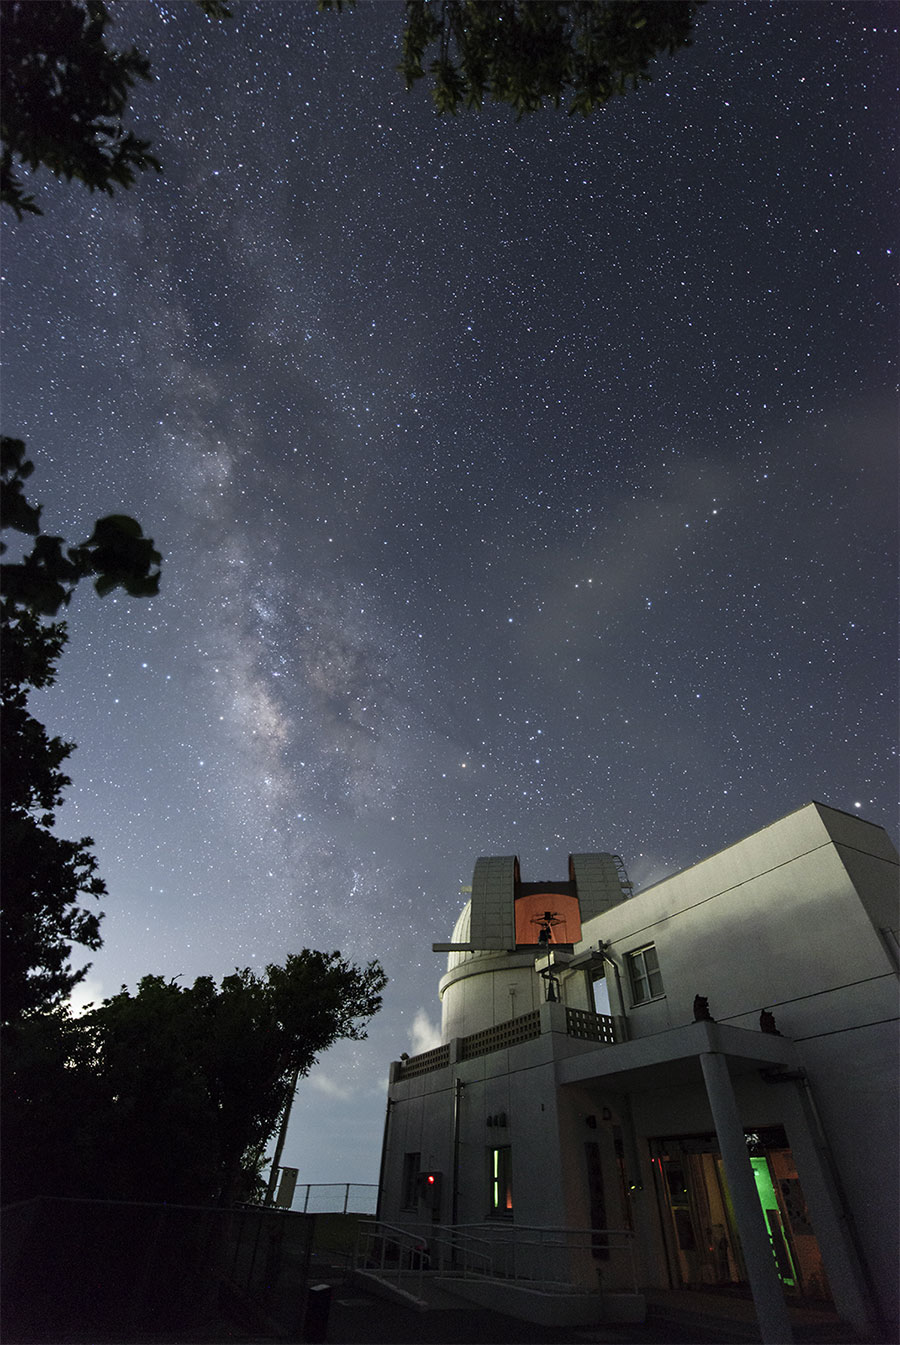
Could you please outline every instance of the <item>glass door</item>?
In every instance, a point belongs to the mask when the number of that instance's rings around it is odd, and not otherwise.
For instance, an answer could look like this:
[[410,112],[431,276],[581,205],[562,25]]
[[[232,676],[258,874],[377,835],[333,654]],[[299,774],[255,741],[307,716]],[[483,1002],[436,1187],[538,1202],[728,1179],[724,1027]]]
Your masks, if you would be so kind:
[[[683,1136],[651,1142],[664,1233],[673,1285],[694,1288],[747,1284],[748,1279],[722,1159],[714,1136]],[[820,1301],[831,1301],[818,1243],[813,1231],[792,1156],[781,1129],[748,1135],[748,1149],[756,1187],[779,1277],[786,1291]]]

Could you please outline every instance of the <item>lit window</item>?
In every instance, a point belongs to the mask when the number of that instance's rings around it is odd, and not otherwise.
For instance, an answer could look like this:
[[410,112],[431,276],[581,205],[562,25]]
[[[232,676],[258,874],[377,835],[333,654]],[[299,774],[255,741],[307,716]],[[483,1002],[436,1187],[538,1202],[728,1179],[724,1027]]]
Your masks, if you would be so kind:
[[633,999],[634,1004],[643,1002],[660,996],[664,993],[661,975],[655,946],[651,944],[628,955],[628,961]]
[[511,1150],[510,1145],[489,1150],[490,1172],[490,1214],[497,1216],[511,1216],[513,1208]]

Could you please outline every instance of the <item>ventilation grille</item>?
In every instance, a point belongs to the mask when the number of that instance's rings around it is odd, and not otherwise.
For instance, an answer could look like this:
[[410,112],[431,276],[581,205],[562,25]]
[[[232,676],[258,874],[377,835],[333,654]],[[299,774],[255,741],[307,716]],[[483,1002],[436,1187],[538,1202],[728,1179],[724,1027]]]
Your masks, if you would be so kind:
[[[539,1037],[541,1033],[540,1010],[535,1010],[526,1014],[472,1034],[459,1040],[458,1061],[465,1061]],[[612,1017],[566,1006],[566,1034],[577,1039],[607,1045],[616,1045],[614,1021]],[[445,1067],[450,1063],[450,1043],[400,1062],[400,1078],[410,1078]]]
[[450,1047],[448,1043],[410,1058],[402,1062],[401,1077],[408,1078],[444,1067],[449,1063]]
[[613,1018],[607,1015],[566,1007],[566,1029],[567,1035],[583,1040],[613,1045],[616,1041]]
[[540,1036],[540,1010],[535,1010],[522,1016],[480,1031],[461,1039],[459,1060],[466,1060],[523,1042]]

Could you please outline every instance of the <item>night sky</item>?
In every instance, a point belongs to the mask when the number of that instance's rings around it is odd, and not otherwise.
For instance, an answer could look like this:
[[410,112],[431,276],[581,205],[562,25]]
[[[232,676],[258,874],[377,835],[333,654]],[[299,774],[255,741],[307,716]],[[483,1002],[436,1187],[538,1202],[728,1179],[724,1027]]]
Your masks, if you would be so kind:
[[519,854],[525,879],[565,879],[570,851],[619,852],[638,890],[816,798],[896,830],[896,276],[897,8],[887,3],[711,4],[699,13],[694,47],[662,63],[653,82],[584,122],[550,110],[517,124],[509,108],[438,119],[424,85],[408,95],[396,70],[403,7],[388,0],[333,15],[299,2],[235,5],[235,19],[217,26],[190,4],[115,3],[112,41],[145,50],[158,78],[136,94],[132,122],[165,165],[113,199],[35,174],[44,217],[4,223],[4,432],[26,440],[46,529],[78,541],[103,512],[133,513],[165,555],[161,595],[151,602],[78,593],[56,688],[31,700],[35,714],[77,744],[60,832],[92,836],[110,895],[86,996],[97,1000],[149,972],[183,980],[264,965],[306,945],[382,961],[391,981],[367,1042],[335,1047],[300,1089],[283,1159],[306,1181],[376,1182],[389,1061],[433,1044],[443,960],[430,943],[449,938],[478,854]]

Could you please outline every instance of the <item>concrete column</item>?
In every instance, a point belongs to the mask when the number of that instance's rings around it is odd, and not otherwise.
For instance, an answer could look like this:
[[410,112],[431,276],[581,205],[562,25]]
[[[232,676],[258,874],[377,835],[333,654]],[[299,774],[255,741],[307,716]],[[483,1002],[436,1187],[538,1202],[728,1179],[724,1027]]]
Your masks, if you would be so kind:
[[861,1261],[840,1193],[836,1188],[816,1116],[804,1080],[795,1081],[796,1077],[777,1084],[784,1097],[787,1134],[824,1263],[836,1310],[863,1337],[878,1334],[877,1315]]
[[541,1033],[552,1032],[566,1033],[566,1009],[564,1004],[557,1002],[545,1002],[540,1005],[540,1019]]
[[757,1191],[736,1101],[725,1057],[717,1052],[700,1053],[700,1062],[739,1232],[744,1259],[747,1269],[763,1345],[792,1345],[793,1336],[783,1292]]

